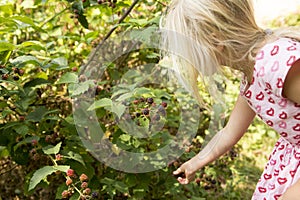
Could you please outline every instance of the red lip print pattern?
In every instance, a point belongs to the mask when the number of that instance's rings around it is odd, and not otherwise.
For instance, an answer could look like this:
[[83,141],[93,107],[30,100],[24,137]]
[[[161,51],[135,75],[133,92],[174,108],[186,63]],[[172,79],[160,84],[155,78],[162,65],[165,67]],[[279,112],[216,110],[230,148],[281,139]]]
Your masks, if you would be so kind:
[[275,200],[277,200],[283,195],[277,195],[279,194],[275,195],[274,196]]
[[276,83],[277,87],[278,88],[283,88],[284,83],[282,79],[280,78],[277,79],[277,85]]
[[266,76],[265,75],[265,71],[264,67],[260,67],[262,68],[260,69],[257,75],[260,77]]
[[293,117],[297,120],[300,120],[300,113],[298,113],[298,114]]
[[264,178],[267,180],[271,179],[272,177],[272,175],[270,174],[264,174]]
[[277,61],[275,61],[271,69],[272,72],[275,72],[279,70],[279,62]]
[[286,129],[287,127],[287,125],[285,121],[281,121],[279,124],[279,127],[283,129]]
[[294,178],[295,174],[296,174],[297,170],[292,170],[289,172],[292,178]]
[[298,153],[295,153],[295,157],[298,161],[300,158],[300,152],[296,152]]
[[271,90],[272,90],[272,87],[270,83],[266,82],[266,89]]
[[267,110],[267,115],[271,116],[275,116],[274,115],[275,112],[273,108],[269,108],[271,109]]
[[277,180],[277,182],[281,185],[285,184],[287,182],[287,178],[283,178],[279,177]]
[[250,99],[252,95],[252,92],[248,90],[245,95],[245,97],[249,98]]
[[279,170],[275,169],[274,172],[274,176],[278,176],[279,174]]
[[291,56],[287,62],[287,66],[292,66],[296,60],[296,57],[295,56]]
[[270,126],[272,127],[274,124],[272,121],[268,120],[266,123]]
[[283,132],[279,134],[283,137],[287,137],[289,135],[285,132]]
[[298,49],[294,46],[291,46],[286,49],[289,51],[294,51]]
[[282,99],[279,103],[280,106],[284,108],[287,106],[287,100],[286,99]]
[[278,54],[279,50],[279,46],[277,45],[276,44],[271,52],[271,56],[273,56],[277,54]]
[[276,160],[272,159],[270,162],[271,166],[275,166],[277,162]]
[[283,111],[282,112],[279,116],[280,119],[287,119],[287,113]]
[[264,100],[264,96],[265,97],[263,93],[261,91],[256,97],[256,99],[260,101]]
[[263,187],[259,187],[258,189],[260,193],[266,193],[267,191],[267,189]]
[[293,137],[294,139],[299,140],[300,139],[300,135],[297,135]]
[[264,57],[264,51],[260,51],[257,55],[256,60],[262,60]]
[[298,124],[292,128],[294,129],[292,130],[296,131],[300,131],[300,124]]
[[274,190],[275,188],[275,184],[270,184],[268,187],[269,190]]
[[273,98],[272,100],[271,96],[268,100],[270,103],[274,104],[275,102]]

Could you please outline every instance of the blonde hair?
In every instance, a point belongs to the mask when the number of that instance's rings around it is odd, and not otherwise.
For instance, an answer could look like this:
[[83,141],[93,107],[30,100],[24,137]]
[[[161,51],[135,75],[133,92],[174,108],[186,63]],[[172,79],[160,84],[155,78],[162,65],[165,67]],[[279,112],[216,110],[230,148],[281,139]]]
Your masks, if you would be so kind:
[[252,73],[255,56],[258,51],[265,43],[280,37],[291,37],[300,40],[300,33],[289,28],[275,31],[271,34],[258,26],[255,20],[252,1],[250,0],[173,0],[166,14],[162,19],[160,27],[162,31],[162,49],[166,50],[162,56],[170,58],[172,64],[172,68],[179,79],[188,90],[192,92],[198,101],[202,104],[202,99],[199,94],[198,84],[197,80],[199,76],[204,77],[209,77],[221,70],[221,66],[225,66],[242,71],[250,81],[252,77]]

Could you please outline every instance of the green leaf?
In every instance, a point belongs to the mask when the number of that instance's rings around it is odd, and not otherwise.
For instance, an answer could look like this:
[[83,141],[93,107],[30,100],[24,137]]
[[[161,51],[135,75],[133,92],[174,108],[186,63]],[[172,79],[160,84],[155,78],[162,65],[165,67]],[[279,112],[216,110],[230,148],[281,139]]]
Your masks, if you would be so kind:
[[54,154],[58,154],[60,150],[62,142],[59,143],[55,146],[51,145],[45,146],[47,147],[42,148],[43,152],[48,155]]
[[26,88],[35,87],[41,85],[47,84],[51,83],[47,80],[42,78],[38,78],[34,79],[26,83],[25,82],[24,88]]
[[118,103],[113,103],[111,109],[112,112],[116,114],[120,119],[121,117],[125,111],[126,110],[126,106],[122,105],[124,104]]
[[72,96],[76,96],[82,94],[87,91],[89,90],[89,88],[94,86],[96,84],[91,80],[89,80],[78,84],[76,84],[76,88],[75,89],[72,93]]
[[16,46],[8,42],[0,41],[0,52],[5,51],[11,51],[15,49],[16,47]]
[[65,74],[57,81],[56,85],[57,84],[61,84],[72,83],[78,83],[78,77],[75,73],[69,72]]
[[33,189],[44,179],[49,175],[57,171],[67,172],[66,171],[71,167],[67,166],[59,165],[61,166],[46,166],[42,168],[41,168],[36,171],[35,172],[30,180],[28,191],[32,190]]
[[85,164],[83,160],[83,159],[80,154],[75,153],[71,151],[67,153],[67,156],[64,156],[65,158],[72,159],[79,162],[80,163],[84,166],[85,166]]
[[38,41],[26,41],[22,43],[18,46],[21,48],[27,48],[29,47],[35,50],[45,50],[45,47]]
[[83,15],[79,15],[78,18],[78,20],[83,27],[87,29],[89,28],[89,26],[88,22],[86,18],[87,17]]
[[59,57],[54,59],[50,62],[55,65],[56,65],[61,68],[63,67],[64,68],[68,67],[68,60],[64,57]]
[[59,110],[53,110],[49,111],[44,107],[39,107],[37,108],[32,112],[27,115],[26,120],[30,121],[37,122],[41,121],[45,116],[52,113],[55,113]]
[[111,107],[112,105],[112,100],[108,98],[104,98],[102,99],[101,99],[97,101],[94,102],[88,109],[88,111],[91,111],[99,108],[106,107]]
[[14,148],[15,152],[17,148],[24,144],[28,144],[32,143],[33,140],[39,141],[40,138],[37,136],[31,136],[33,137],[28,137],[23,140],[15,145]]
[[42,66],[42,65],[38,59],[34,56],[20,56],[11,61],[12,64],[18,67],[21,67],[27,64],[32,64]]

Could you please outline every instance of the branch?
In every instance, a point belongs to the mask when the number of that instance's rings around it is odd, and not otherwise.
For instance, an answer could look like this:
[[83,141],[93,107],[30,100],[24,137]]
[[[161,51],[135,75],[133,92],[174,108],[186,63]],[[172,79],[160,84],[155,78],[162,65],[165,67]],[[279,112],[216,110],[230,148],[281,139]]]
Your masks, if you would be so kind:
[[[117,28],[119,26],[114,26],[106,35],[100,43],[99,46],[98,44],[95,50],[90,57],[89,61],[87,62],[83,68],[83,70],[85,69],[94,58],[96,54],[97,51],[101,48],[104,43],[112,34]],[[122,23],[125,19],[130,13],[138,2],[139,2],[139,0],[135,0],[129,8],[122,16],[118,21],[117,25]]]

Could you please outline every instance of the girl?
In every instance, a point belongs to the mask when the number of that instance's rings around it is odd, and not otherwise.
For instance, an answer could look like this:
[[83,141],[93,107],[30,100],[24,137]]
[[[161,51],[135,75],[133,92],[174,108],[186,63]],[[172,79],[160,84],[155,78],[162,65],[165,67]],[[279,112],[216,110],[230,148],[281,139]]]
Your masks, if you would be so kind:
[[273,31],[265,31],[256,24],[251,0],[173,0],[162,24],[163,36],[163,47],[169,51],[167,56],[171,58],[175,72],[186,87],[191,89],[196,98],[201,102],[201,98],[198,92],[197,83],[198,76],[209,76],[213,74],[224,66],[228,66],[243,73],[244,77],[241,83],[241,91],[228,122],[199,154],[179,167],[173,174],[177,175],[183,173],[185,174],[177,179],[182,184],[187,184],[193,180],[197,171],[204,166],[221,156],[239,141],[256,115],[280,134],[280,138],[277,142],[251,199],[260,200],[282,199],[287,200],[300,199],[300,31],[289,28]]

